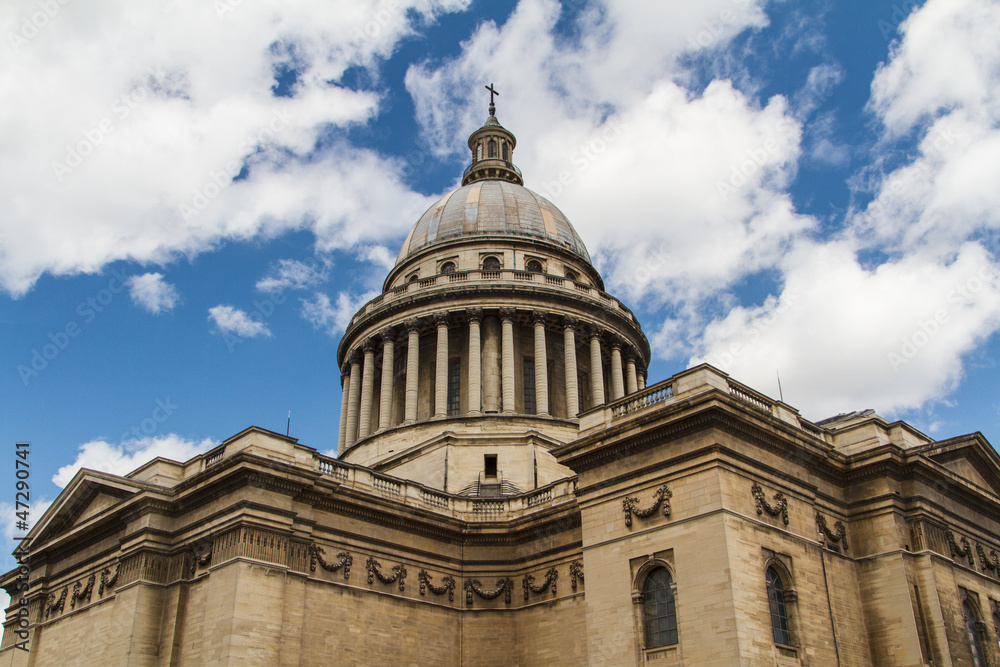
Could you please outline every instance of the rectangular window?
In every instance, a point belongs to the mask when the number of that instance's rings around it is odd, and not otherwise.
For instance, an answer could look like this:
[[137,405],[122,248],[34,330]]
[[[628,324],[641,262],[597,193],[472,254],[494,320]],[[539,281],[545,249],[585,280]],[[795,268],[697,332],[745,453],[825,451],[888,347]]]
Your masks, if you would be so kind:
[[524,409],[524,414],[536,414],[534,360],[525,357],[523,364]]
[[496,454],[486,454],[484,457],[485,477],[489,479],[496,479],[498,470],[497,459],[498,458]]
[[461,368],[459,360],[449,362],[448,370],[447,414],[450,416],[460,414],[460,372]]

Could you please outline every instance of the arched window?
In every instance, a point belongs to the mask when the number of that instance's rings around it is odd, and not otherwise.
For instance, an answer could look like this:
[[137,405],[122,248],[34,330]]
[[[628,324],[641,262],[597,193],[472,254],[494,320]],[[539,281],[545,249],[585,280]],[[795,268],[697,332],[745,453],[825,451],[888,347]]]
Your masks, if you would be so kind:
[[444,263],[441,267],[441,274],[448,274],[455,273],[456,269],[455,263],[449,261]]
[[985,663],[983,651],[979,638],[977,618],[973,610],[968,601],[964,601],[962,605],[968,639],[975,667],[984,667]]
[[408,282],[416,282],[419,278],[418,272],[413,274],[408,277]]
[[493,158],[497,157],[497,145],[495,139],[490,139],[488,142],[488,157]]
[[526,266],[528,272],[542,272],[542,266],[540,262],[536,260],[529,260]]
[[[1000,611],[994,606],[993,616],[993,620],[996,637],[998,638],[998,643],[1000,643]],[[993,604],[996,605],[995,601]]]
[[579,276],[574,270],[567,269],[565,272],[565,278],[569,280],[575,281],[579,281]]
[[482,160],[483,154],[482,156],[483,150],[482,143],[480,142],[477,146],[476,157],[477,161]]
[[509,161],[508,145],[507,145],[505,141],[502,145],[502,156],[505,161]]
[[669,571],[663,567],[658,567],[652,571],[646,579],[643,588],[643,619],[645,627],[645,649],[677,644],[678,640],[676,609],[672,581]]
[[498,258],[493,256],[487,256],[483,261],[483,267],[482,267],[484,271],[500,271],[500,262]]
[[791,645],[791,636],[789,620],[784,594],[784,585],[778,572],[772,567],[768,567],[766,571],[767,594],[769,603],[773,636],[775,643],[786,645]]

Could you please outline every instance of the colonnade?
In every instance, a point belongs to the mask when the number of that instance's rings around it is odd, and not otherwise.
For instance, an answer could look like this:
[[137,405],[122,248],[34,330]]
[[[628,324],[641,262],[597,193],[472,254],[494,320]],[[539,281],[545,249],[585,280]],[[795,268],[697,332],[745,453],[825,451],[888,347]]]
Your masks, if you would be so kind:
[[[392,427],[393,376],[396,344],[406,349],[403,425],[417,421],[420,333],[421,319],[410,319],[400,326],[386,328],[351,351],[342,370],[342,399],[338,451],[342,451],[359,440],[371,435],[374,401],[378,399],[378,432]],[[497,315],[484,316],[482,309],[470,309],[465,312],[468,329],[468,375],[463,384],[468,407],[466,414],[515,414],[514,308],[500,308]],[[559,324],[562,328],[567,412],[571,418],[579,414],[581,406],[577,359],[577,335],[589,341],[591,408],[605,403],[604,348],[610,347],[610,400],[614,401],[645,387],[645,377],[637,362],[636,352],[615,334],[593,324],[584,324],[571,317],[561,317]],[[535,415],[550,416],[546,337],[550,317],[545,311],[532,311]],[[450,315],[444,311],[433,315],[435,341],[435,389],[432,408],[433,419],[447,417]],[[499,375],[492,371],[497,364],[489,364],[484,378],[482,361],[496,362],[495,317],[500,320]],[[381,373],[376,397],[376,352],[381,342]]]

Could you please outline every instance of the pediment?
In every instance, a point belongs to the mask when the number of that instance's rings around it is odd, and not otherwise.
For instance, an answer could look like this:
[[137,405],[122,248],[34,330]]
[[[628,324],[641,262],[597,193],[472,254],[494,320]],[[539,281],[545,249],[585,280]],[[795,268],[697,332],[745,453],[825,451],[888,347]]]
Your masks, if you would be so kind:
[[83,525],[102,515],[106,514],[116,506],[126,501],[144,488],[143,483],[135,483],[121,477],[95,471],[82,469],[71,481],[35,524],[27,537],[36,545],[50,541]]
[[923,452],[925,456],[946,468],[969,482],[1000,497],[1000,457],[992,447],[979,433],[969,436],[965,436],[936,443]]

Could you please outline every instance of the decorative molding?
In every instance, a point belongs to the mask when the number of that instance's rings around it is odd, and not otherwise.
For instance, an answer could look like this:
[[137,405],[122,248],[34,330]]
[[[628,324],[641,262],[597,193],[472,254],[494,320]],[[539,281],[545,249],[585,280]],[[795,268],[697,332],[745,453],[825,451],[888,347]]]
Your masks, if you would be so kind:
[[962,548],[960,548],[957,543],[953,532],[949,526],[945,532],[952,556],[964,557],[968,558],[971,566],[975,567],[972,548],[969,540],[965,537],[961,537]]
[[578,581],[583,582],[584,578],[583,565],[582,560],[578,560],[571,562],[569,567],[570,571],[571,589],[575,591],[577,589]]
[[558,576],[557,568],[553,567],[546,571],[544,583],[538,586],[534,585],[534,576],[530,574],[525,575],[522,582],[522,586],[524,593],[524,599],[527,603],[531,592],[538,594],[543,593],[551,587],[553,598],[557,593],[556,583]]
[[481,322],[483,317],[483,308],[468,308],[466,311],[468,321],[471,322],[475,321],[477,322]]
[[437,312],[433,314],[433,318],[435,322],[436,327],[440,328],[441,326],[448,327],[450,318],[450,312],[444,311],[442,312]]
[[113,589],[118,579],[121,568],[121,562],[119,560],[116,566],[115,572],[113,576],[111,574],[110,566],[105,567],[101,572],[99,590],[99,597],[103,597],[103,594],[106,589]]
[[[996,551],[992,549],[990,551],[990,556],[988,557],[982,544],[977,542],[976,545],[976,549],[980,560],[982,572],[989,571],[995,573],[1000,574],[1000,560]],[[993,602],[995,607],[996,602]]]
[[513,321],[516,314],[516,310],[512,308],[499,308],[499,316],[502,321]]
[[343,568],[344,572],[344,579],[349,580],[351,567],[353,563],[353,556],[347,552],[341,552],[337,554],[338,562],[334,563],[327,562],[323,557],[325,550],[315,543],[311,543],[307,548],[310,555],[310,561],[309,568],[310,572],[315,572],[317,563],[325,570],[331,572],[335,572]]
[[91,574],[85,586],[82,584],[82,580],[75,583],[70,597],[70,603],[71,609],[75,607],[77,600],[89,602],[91,598],[96,578],[96,574]]
[[756,505],[756,510],[758,515],[762,515],[765,511],[771,516],[776,516],[781,515],[784,524],[788,526],[789,522],[787,509],[788,503],[787,499],[782,492],[776,492],[773,497],[775,501],[775,505],[771,506],[767,500],[762,488],[759,484],[754,483],[751,489]]
[[379,562],[372,557],[369,557],[366,562],[366,567],[368,575],[367,580],[368,584],[372,584],[376,576],[383,584],[391,584],[398,581],[398,587],[400,592],[404,592],[405,580],[407,573],[406,568],[402,565],[394,565],[389,570],[394,573],[391,576],[383,574],[380,570],[381,566]]
[[200,544],[196,544],[191,548],[192,558],[190,574],[193,577],[197,572],[198,567],[203,567],[210,564],[212,557],[212,543],[209,544],[207,549],[208,553],[203,555],[204,547]]
[[669,490],[668,485],[664,483],[654,491],[654,501],[652,505],[644,510],[637,507],[638,499],[627,495],[622,501],[625,518],[625,525],[630,528],[632,527],[632,515],[645,519],[651,517],[662,505],[663,517],[669,517],[671,512],[671,508],[669,500],[672,496],[672,492]]
[[497,587],[494,591],[489,591],[482,589],[480,581],[477,579],[466,580],[464,586],[466,593],[466,603],[470,606],[473,602],[473,593],[485,600],[493,600],[503,594],[505,603],[511,603],[511,594],[514,584],[513,578],[505,577],[501,577],[497,582]]
[[563,317],[563,324],[564,328],[576,330],[580,325],[580,319],[568,315]]
[[546,323],[548,315],[547,311],[533,310],[531,313],[531,319],[534,325],[541,324],[544,326]]
[[413,318],[408,320],[404,324],[405,328],[407,332],[414,331],[419,332],[421,326],[421,322],[419,318]]
[[846,552],[848,545],[846,537],[846,529],[843,523],[838,520],[834,523],[834,531],[831,531],[826,522],[825,518],[817,511],[816,516],[817,527],[820,532],[826,539],[828,545],[837,550],[836,545],[841,544]]
[[394,343],[396,339],[396,335],[395,328],[390,326],[384,328],[379,332],[379,336],[382,340],[383,345],[387,342]]
[[49,618],[50,614],[63,611],[65,602],[69,591],[68,586],[64,586],[58,599],[56,598],[54,593],[49,594],[44,606],[44,614],[45,620]]
[[429,574],[426,570],[422,569],[418,572],[419,588],[420,595],[425,595],[425,591],[428,590],[435,595],[442,595],[447,593],[449,602],[453,602],[454,598],[454,591],[456,587],[456,580],[450,575],[445,576],[442,580],[443,584],[440,586],[436,586],[431,583]]

